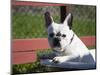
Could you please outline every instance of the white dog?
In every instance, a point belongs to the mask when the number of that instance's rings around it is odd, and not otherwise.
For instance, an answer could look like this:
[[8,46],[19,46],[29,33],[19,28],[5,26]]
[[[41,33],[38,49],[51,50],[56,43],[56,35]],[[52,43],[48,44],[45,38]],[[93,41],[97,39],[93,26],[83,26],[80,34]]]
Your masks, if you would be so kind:
[[57,56],[52,59],[54,61],[51,61],[55,63],[70,62],[68,61],[75,62],[80,62],[89,63],[93,63],[91,64],[95,63],[95,62],[87,47],[85,45],[77,36],[72,30],[72,23],[73,17],[71,13],[69,13],[67,17],[65,19],[63,23],[59,24],[58,24],[54,22],[52,17],[51,16],[49,12],[46,12],[45,14],[45,18],[46,26],[48,34],[48,40],[51,47],[56,55]]

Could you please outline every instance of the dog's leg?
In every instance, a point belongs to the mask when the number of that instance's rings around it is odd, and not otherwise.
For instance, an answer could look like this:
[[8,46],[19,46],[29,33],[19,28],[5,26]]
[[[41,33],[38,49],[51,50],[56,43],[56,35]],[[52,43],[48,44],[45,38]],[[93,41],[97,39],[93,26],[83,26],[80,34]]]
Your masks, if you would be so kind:
[[53,62],[57,63],[68,62],[68,61],[79,62],[80,58],[80,56],[70,55],[68,56],[58,56],[53,58]]

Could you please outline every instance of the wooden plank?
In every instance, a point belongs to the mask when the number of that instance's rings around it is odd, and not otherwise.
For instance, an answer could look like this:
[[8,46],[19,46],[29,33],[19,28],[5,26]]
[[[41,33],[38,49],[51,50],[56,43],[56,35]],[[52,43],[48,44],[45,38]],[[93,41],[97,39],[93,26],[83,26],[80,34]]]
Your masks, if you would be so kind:
[[34,39],[36,38],[32,39],[14,39],[12,42],[12,49],[14,52],[23,51],[28,51],[26,50],[30,51],[39,49],[43,50],[41,49],[46,49],[50,48],[48,42],[49,41],[45,38],[40,38]]
[[37,2],[25,1],[19,1],[13,0],[12,3],[12,5],[21,6],[61,6],[66,4],[55,3],[51,3],[41,2]]
[[22,64],[35,62],[37,59],[36,53],[34,52],[13,52],[12,55],[12,63],[15,64]]

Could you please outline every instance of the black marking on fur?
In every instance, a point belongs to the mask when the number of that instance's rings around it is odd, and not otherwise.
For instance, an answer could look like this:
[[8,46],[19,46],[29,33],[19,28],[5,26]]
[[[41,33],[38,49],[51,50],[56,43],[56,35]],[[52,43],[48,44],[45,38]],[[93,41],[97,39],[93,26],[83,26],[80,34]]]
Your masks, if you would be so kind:
[[74,33],[71,39],[70,44],[71,44],[74,38]]

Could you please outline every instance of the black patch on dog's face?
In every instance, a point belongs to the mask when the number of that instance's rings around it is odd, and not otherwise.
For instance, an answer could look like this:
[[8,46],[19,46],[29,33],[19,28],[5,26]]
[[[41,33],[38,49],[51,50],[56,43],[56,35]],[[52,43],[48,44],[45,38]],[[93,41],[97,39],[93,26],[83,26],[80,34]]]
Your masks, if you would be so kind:
[[51,33],[50,32],[49,37],[53,38],[55,34],[53,33]]
[[49,34],[50,41],[52,41],[53,48],[54,47],[62,48],[61,47],[61,42],[60,44],[61,40],[63,40],[66,36],[66,34],[61,34],[61,32],[57,32],[57,33],[52,32],[50,33]]
[[56,47],[61,47],[60,43],[60,39],[58,38],[53,38],[53,46]]

